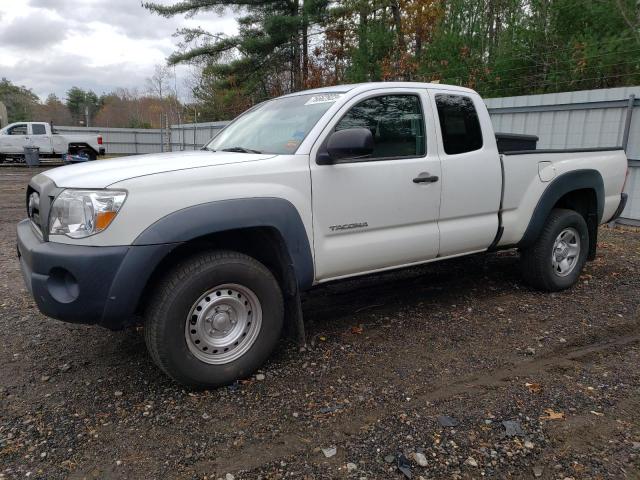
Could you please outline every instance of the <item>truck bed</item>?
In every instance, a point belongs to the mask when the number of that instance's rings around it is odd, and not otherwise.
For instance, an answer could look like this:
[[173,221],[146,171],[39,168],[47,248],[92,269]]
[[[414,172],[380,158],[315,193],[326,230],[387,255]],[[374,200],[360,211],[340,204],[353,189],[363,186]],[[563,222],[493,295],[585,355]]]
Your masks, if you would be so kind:
[[505,152],[500,155],[502,165],[504,190],[500,209],[504,231],[499,243],[501,246],[517,244],[523,236],[540,198],[549,185],[557,180],[565,173],[578,171],[595,172],[602,180],[602,215],[601,222],[605,222],[613,215],[619,204],[627,167],[627,158],[622,147],[522,150]]

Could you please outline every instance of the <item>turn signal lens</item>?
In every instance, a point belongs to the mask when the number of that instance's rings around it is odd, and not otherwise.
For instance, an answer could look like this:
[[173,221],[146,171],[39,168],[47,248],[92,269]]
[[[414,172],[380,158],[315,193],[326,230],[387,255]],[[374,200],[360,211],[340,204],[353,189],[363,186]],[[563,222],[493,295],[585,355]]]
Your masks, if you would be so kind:
[[99,231],[106,229],[114,218],[116,217],[117,212],[111,211],[101,212],[97,213],[96,218],[96,230]]

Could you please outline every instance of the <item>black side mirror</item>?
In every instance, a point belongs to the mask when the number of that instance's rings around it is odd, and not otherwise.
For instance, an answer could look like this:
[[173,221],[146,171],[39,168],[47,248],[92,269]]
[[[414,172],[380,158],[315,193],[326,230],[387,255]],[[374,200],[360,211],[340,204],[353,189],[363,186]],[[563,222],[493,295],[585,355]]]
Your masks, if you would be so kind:
[[326,146],[327,155],[322,156],[324,161],[320,161],[317,163],[326,164],[333,163],[345,159],[363,157],[369,155],[373,152],[374,144],[373,136],[370,130],[366,128],[351,128],[334,132],[328,139]]

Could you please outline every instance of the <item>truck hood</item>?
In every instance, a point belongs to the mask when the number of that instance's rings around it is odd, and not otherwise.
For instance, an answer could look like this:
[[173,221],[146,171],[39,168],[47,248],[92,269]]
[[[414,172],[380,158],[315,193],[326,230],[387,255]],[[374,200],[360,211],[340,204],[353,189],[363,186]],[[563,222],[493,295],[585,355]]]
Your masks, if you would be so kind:
[[214,152],[206,150],[198,150],[133,156],[104,160],[100,160],[65,166],[46,171],[45,175],[55,182],[58,187],[69,188],[105,188],[112,184],[136,177],[187,169],[217,166],[235,163],[265,160],[275,156],[271,154],[250,154],[230,152]]

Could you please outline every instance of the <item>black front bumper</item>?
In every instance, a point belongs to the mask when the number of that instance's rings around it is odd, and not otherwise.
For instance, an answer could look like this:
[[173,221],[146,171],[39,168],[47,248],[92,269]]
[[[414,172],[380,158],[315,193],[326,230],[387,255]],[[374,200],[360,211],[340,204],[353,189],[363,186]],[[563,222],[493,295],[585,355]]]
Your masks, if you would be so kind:
[[25,282],[41,312],[50,317],[74,323],[98,324],[111,329],[119,329],[131,324],[145,286],[155,268],[161,260],[177,244],[163,244],[159,245],[98,247],[72,245],[42,241],[29,220],[23,220],[17,226],[17,241],[18,255]]

